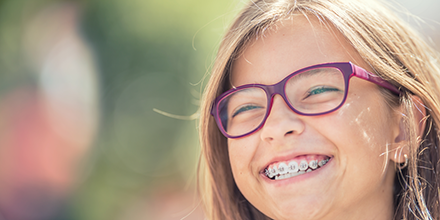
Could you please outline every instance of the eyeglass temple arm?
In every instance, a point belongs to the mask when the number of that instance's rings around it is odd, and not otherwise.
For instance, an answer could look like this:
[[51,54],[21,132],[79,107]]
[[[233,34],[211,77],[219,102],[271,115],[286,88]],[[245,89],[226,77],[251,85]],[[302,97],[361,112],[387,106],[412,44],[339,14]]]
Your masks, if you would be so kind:
[[352,66],[354,69],[354,74],[355,76],[366,80],[374,83],[378,85],[388,89],[394,93],[398,95],[401,93],[397,87],[388,82],[384,80],[378,76],[372,73],[371,73],[360,67],[352,64]]

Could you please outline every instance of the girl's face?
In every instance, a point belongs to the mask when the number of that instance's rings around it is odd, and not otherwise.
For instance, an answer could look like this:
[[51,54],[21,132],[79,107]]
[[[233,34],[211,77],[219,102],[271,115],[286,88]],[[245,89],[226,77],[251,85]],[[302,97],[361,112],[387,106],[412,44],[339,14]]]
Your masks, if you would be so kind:
[[[392,219],[393,209],[393,196],[394,166],[387,153],[392,156],[400,143],[395,143],[399,138],[400,131],[399,124],[401,117],[387,105],[377,85],[353,76],[350,81],[350,85],[346,102],[341,108],[334,112],[318,116],[303,116],[295,114],[278,94],[274,97],[272,109],[263,128],[252,134],[241,138],[228,140],[229,157],[235,182],[246,199],[260,211],[274,219]],[[311,65],[330,62],[351,62],[368,70],[372,71],[362,60],[359,55],[337,30],[314,19],[296,15],[292,19],[280,21],[273,29],[267,31],[264,36],[251,43],[244,53],[233,65],[231,82],[233,86],[255,83],[266,84],[274,84],[296,70]],[[309,164],[314,161],[320,163],[328,161],[327,163],[310,172],[280,180],[269,179],[265,173],[266,169],[279,168],[282,163],[288,165],[293,161],[299,164],[305,161]]]

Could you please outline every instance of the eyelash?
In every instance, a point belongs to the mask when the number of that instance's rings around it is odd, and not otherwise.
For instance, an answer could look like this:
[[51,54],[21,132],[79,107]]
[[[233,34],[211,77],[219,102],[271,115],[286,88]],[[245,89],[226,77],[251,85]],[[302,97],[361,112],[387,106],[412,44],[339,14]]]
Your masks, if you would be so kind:
[[261,107],[254,105],[247,105],[242,107],[241,107],[236,111],[232,114],[232,117],[234,117],[242,112],[249,110],[250,110],[258,108],[262,108]]
[[321,94],[322,93],[328,91],[340,91],[339,89],[330,87],[323,87],[325,86],[321,87],[311,90],[313,91],[308,92],[306,96],[303,100],[313,95]]

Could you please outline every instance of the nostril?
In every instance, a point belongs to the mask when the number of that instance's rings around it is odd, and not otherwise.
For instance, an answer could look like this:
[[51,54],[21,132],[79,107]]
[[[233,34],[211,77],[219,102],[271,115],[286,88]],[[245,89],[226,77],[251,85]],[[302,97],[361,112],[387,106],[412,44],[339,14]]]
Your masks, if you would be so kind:
[[294,132],[292,131],[288,131],[287,133],[286,131],[286,136],[288,134],[292,134]]

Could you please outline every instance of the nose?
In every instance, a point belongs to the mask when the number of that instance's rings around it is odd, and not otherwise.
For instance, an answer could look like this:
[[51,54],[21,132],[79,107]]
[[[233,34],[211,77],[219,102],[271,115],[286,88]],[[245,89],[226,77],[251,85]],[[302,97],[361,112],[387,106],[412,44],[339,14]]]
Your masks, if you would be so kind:
[[271,144],[276,144],[274,143],[282,144],[287,138],[299,135],[304,131],[305,127],[304,121],[300,119],[303,117],[297,114],[291,109],[280,95],[274,95],[272,103],[272,107],[264,125],[261,130],[261,138],[262,140]]

